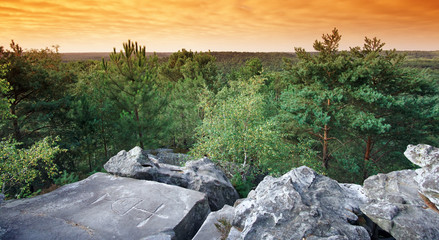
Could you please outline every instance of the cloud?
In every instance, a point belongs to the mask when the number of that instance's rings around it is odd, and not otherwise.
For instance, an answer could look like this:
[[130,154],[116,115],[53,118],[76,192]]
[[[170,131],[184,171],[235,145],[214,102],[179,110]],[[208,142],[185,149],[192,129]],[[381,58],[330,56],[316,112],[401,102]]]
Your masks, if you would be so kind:
[[[1,23],[0,40],[15,38],[36,47],[32,42],[59,41],[62,51],[65,44],[66,49],[88,51],[88,45],[93,45],[94,49],[102,51],[113,49],[109,45],[136,38],[150,42],[152,46],[157,46],[157,51],[176,50],[184,47],[196,49],[198,45],[205,48],[211,44],[210,49],[217,49],[244,50],[262,51],[277,50],[292,50],[292,45],[310,48],[314,40],[335,27],[339,28],[344,38],[350,41],[346,46],[358,45],[366,35],[383,37],[385,41],[395,41],[402,42],[401,38],[407,38],[406,46],[413,43],[413,49],[428,45],[431,49],[437,46],[431,39],[438,39],[439,19],[439,1],[390,0],[388,1],[374,0],[365,1],[355,0],[326,1],[322,0],[296,0],[292,1],[278,0],[221,0],[217,1],[205,0],[132,0],[118,1],[114,0],[78,1],[62,0],[55,1],[43,0],[36,1],[28,0],[2,0],[0,11],[0,19]],[[428,38],[422,43],[409,37],[414,34],[418,34]],[[100,42],[91,44],[90,40]],[[2,46],[9,42],[0,42]]]

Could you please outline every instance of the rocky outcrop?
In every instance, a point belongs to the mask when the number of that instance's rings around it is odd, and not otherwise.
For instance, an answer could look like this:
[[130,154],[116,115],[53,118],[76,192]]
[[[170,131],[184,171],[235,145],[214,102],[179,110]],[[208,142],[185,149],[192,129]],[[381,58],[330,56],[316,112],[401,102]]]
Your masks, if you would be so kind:
[[161,183],[120,177],[102,173],[97,173],[79,182],[67,185],[47,194],[28,199],[8,201],[0,205],[0,239],[109,239],[192,239],[210,211],[205,194],[199,192]]
[[421,145],[415,146],[409,145],[405,154],[410,161],[423,167],[421,169],[397,171],[386,174],[380,174],[372,176],[365,180],[363,187],[369,202],[361,207],[361,210],[374,222],[397,239],[439,239],[439,212],[434,203],[437,203],[439,199],[436,194],[439,186],[438,182],[439,154],[439,150],[427,145]]
[[[68,185],[47,194],[28,199],[0,202],[0,239],[190,239],[297,239],[301,240],[332,239],[439,239],[439,211],[437,206],[439,189],[439,149],[426,145],[409,146],[405,154],[410,161],[419,165],[421,169],[397,171],[369,177],[362,186],[353,184],[340,184],[334,180],[318,174],[308,167],[296,168],[278,178],[267,176],[247,197],[236,202],[234,207],[230,207],[239,196],[225,175],[207,158],[187,162],[184,167],[167,164],[157,156],[160,152],[150,153],[137,147],[128,152],[122,151],[105,163],[105,169],[114,175],[98,173],[80,182]],[[164,153],[169,154],[169,150],[163,149]],[[219,211],[209,213],[211,209]]]
[[417,183],[419,190],[422,194],[428,198],[439,208],[439,149],[428,145],[423,144],[415,145],[409,145],[404,153],[407,158],[412,162],[422,168],[416,170],[417,177],[416,175],[414,179]]
[[234,228],[242,231],[238,239],[354,239],[370,239],[369,234],[365,228],[356,225],[358,218],[355,213],[359,213],[359,205],[363,202],[364,198],[352,194],[351,190],[339,184],[335,180],[319,175],[308,167],[299,167],[278,178],[267,176],[247,198],[235,208],[235,216],[233,222]]
[[213,162],[206,158],[195,161],[190,161],[183,167],[161,163],[153,157],[149,157],[147,152],[137,146],[128,152],[124,151],[119,152],[116,156],[112,157],[104,166],[107,172],[120,176],[133,177],[133,178],[150,180],[178,186],[206,193],[208,198],[210,207],[214,211],[221,209],[225,204],[232,205],[239,195],[223,172],[215,166]]

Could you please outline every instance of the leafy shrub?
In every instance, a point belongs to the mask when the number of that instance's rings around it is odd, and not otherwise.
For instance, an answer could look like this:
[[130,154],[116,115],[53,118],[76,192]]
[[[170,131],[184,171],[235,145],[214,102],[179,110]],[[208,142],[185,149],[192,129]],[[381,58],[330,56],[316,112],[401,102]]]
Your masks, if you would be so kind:
[[74,173],[67,173],[67,172],[65,169],[62,174],[58,177],[54,179],[54,183],[59,186],[61,186],[72,183],[76,182],[79,180],[79,176]]
[[37,142],[27,149],[17,147],[22,143],[19,143],[14,140],[6,140],[0,141],[0,186],[2,186],[2,191],[8,197],[22,198],[23,197],[32,196],[32,192],[30,188],[32,184],[36,179],[40,179],[42,181],[47,178],[52,178],[58,174],[58,169],[54,161],[56,154],[63,151],[56,143],[58,138],[53,139],[49,137],[47,137],[42,140]]

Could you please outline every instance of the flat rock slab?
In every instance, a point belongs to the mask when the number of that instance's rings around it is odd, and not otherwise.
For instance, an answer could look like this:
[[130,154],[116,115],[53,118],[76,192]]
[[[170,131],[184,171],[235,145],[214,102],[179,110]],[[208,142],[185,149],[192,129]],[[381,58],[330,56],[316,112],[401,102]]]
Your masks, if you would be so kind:
[[197,231],[210,211],[207,199],[204,193],[155,182],[119,177],[103,173],[97,173],[79,182],[67,185],[47,194],[28,199],[8,201],[0,205],[0,239],[91,239],[191,239]]

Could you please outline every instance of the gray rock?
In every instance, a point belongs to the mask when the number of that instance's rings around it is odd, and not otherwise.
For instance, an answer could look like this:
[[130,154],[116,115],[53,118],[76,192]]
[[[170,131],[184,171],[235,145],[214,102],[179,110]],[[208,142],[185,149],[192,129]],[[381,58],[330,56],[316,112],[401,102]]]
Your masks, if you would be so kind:
[[148,157],[147,151],[142,151],[138,146],[128,152],[122,151],[108,161],[104,166],[107,172],[120,176],[124,176],[155,181],[178,186],[206,193],[208,198],[210,207],[214,211],[221,209],[226,204],[233,205],[234,201],[239,198],[239,195],[223,172],[218,168],[209,159],[205,158],[195,161],[190,161],[186,163],[185,167],[181,167],[173,165],[160,163],[153,157]]
[[404,154],[410,161],[419,166],[424,167],[436,165],[439,165],[439,149],[425,144],[419,144],[417,145],[408,145],[406,150]]
[[241,232],[241,231],[237,229],[238,228],[232,226],[232,227],[227,238],[227,240],[236,240],[240,238]]
[[146,152],[139,147],[135,147],[128,152],[124,150],[120,151],[117,155],[113,156],[104,166],[107,171],[111,173],[116,172],[118,176],[135,178],[140,179],[144,179],[151,180],[152,177],[148,171],[148,169],[158,166],[158,163],[151,160],[148,156]]
[[50,193],[32,198],[5,202],[0,207],[0,239],[134,239],[190,239],[195,234],[210,211],[205,194],[199,192],[155,182],[119,177],[102,173],[97,173],[84,180],[64,186]]
[[147,155],[151,158],[155,158],[160,163],[168,164],[173,165],[180,166],[184,166],[187,161],[195,160],[192,157],[186,154],[178,153],[174,153],[172,149],[156,149],[148,152],[151,154]]
[[250,192],[247,198],[235,208],[235,214],[233,225],[238,231],[242,229],[239,239],[356,239],[371,239],[366,229],[360,226],[352,225],[359,219],[355,213],[359,208],[359,204],[363,203],[363,199],[351,194],[351,190],[339,184],[334,180],[318,174],[308,167],[302,167],[292,170],[279,178],[275,178],[268,176],[259,184],[255,190]]
[[414,179],[418,174],[413,170],[404,170],[402,171],[397,171],[386,174],[380,174],[372,176],[365,180],[363,187],[365,194],[370,200],[369,204],[364,204],[361,208],[362,212],[368,216],[371,220],[377,224],[384,230],[388,232],[396,239],[439,239],[439,214],[431,209],[425,209],[426,205],[418,193],[418,184]]
[[[192,240],[219,240],[223,237],[220,231],[217,226],[223,229],[227,227],[220,223],[219,220],[223,220],[231,224],[233,220],[234,212],[234,208],[226,204],[222,209],[215,212],[211,212],[197,233]],[[229,234],[225,235],[226,236]]]
[[209,200],[209,204],[213,212],[214,211],[219,210],[225,205],[233,205],[235,201],[239,198],[239,195],[224,173],[220,169],[216,167],[214,163],[207,158],[203,158],[195,161],[191,161],[187,162],[183,173],[185,176],[189,176],[189,180],[190,179],[188,188],[202,192],[206,194]]
[[409,145],[404,153],[407,158],[412,162],[417,165],[421,166],[422,168],[416,170],[417,176],[414,178],[418,184],[419,190],[422,194],[429,198],[431,202],[435,204],[438,209],[439,207],[439,149],[428,145],[423,144],[415,145]]

